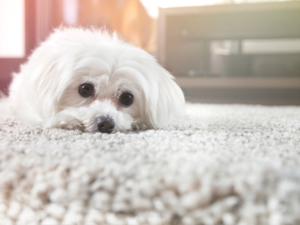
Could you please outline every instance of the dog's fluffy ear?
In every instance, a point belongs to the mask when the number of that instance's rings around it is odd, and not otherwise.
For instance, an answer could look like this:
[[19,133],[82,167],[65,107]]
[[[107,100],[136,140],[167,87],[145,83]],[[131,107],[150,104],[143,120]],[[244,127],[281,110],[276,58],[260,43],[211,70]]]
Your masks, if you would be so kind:
[[185,105],[185,99],[182,91],[179,86],[175,83],[174,78],[170,73],[158,65],[156,68],[156,75],[151,77],[156,77],[156,82],[152,81],[150,86],[152,90],[150,89],[151,95],[148,99],[146,108],[149,116],[149,121],[153,128],[159,128],[164,126],[174,121],[179,119],[184,113]]
[[20,109],[15,108],[16,113],[21,117],[31,118],[39,118],[42,120],[50,117],[57,113],[57,109],[58,99],[67,86],[69,74],[63,74],[65,65],[64,60],[58,60],[60,56],[57,50],[51,46],[52,42],[48,39],[46,42],[42,43],[40,47],[36,49],[29,59],[27,63],[21,66],[21,72],[18,74],[14,74],[14,78],[10,88],[10,99],[16,106],[24,108],[22,112],[19,113]]

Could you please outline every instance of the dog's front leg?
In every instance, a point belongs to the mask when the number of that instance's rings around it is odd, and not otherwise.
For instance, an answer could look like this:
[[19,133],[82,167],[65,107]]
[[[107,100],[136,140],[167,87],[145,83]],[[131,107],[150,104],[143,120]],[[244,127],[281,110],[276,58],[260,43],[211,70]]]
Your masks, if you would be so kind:
[[77,117],[73,114],[72,110],[66,110],[62,111],[57,114],[44,122],[44,128],[57,128],[71,130],[76,130],[76,129],[80,130],[84,130],[84,126],[80,121],[80,120],[76,118]]

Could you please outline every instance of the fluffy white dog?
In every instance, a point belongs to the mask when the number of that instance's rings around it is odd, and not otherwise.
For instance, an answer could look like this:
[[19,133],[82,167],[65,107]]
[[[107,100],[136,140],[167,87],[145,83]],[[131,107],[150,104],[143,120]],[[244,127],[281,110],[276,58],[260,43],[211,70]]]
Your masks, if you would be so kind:
[[102,30],[91,30],[71,28],[57,30],[33,52],[27,63],[21,66],[21,73],[15,74],[9,90],[9,103],[13,114],[27,124],[40,125],[47,128],[79,129],[89,132],[113,133],[119,131],[145,128],[149,129],[162,127],[179,118],[183,113],[185,100],[182,91],[174,81],[173,76],[159,65],[153,57],[144,51],[123,41],[115,34],[111,35],[107,32]]

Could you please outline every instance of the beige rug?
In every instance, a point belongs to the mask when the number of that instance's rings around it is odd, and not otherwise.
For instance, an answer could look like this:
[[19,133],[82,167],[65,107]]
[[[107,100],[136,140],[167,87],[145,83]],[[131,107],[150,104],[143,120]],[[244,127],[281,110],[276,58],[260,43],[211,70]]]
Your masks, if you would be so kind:
[[223,105],[188,105],[186,120],[160,130],[150,130],[138,133],[96,134],[83,133],[79,131],[45,130],[23,126],[17,120],[0,117],[0,225],[32,225],[36,224],[49,225],[59,224],[64,225],[118,225],[127,224],[132,225],[145,224],[158,225],[162,224],[207,225],[282,225],[300,224],[300,107],[274,107]]

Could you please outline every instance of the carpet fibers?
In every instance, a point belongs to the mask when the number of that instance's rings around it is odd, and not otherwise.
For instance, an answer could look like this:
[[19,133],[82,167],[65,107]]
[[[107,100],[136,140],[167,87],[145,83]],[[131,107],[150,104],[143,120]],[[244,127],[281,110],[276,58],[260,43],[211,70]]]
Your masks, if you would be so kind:
[[287,225],[300,224],[300,107],[273,107],[230,105],[210,105],[192,104],[187,106],[187,116],[184,120],[159,130],[151,130],[134,133],[118,133],[110,135],[98,133],[94,134],[56,129],[44,130],[38,127],[28,127],[11,118],[0,117],[0,225],[7,225],[54,225],[58,224],[65,225],[159,225],[163,224],[182,225]]

